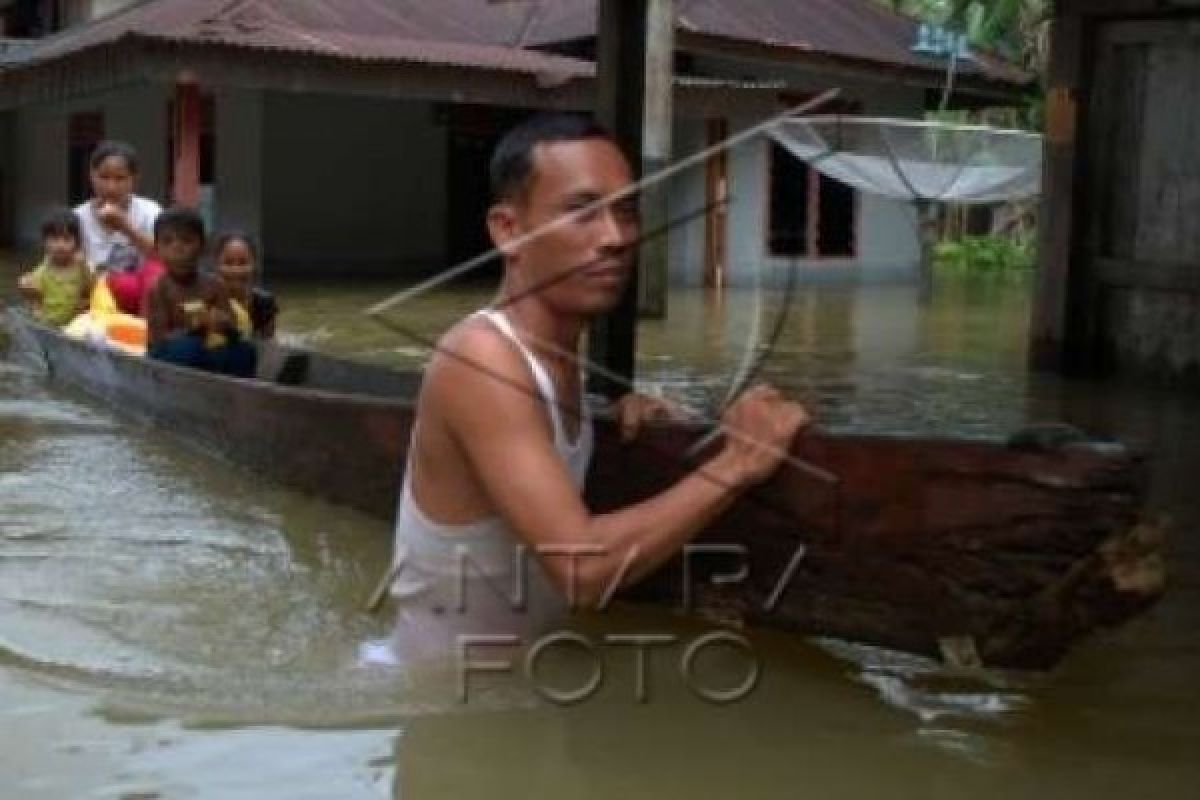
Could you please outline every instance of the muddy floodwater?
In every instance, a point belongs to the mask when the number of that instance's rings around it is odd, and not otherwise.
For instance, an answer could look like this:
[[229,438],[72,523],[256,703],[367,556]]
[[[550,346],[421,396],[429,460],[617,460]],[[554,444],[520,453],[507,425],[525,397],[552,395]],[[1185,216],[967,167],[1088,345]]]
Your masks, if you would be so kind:
[[[1152,505],[1171,520],[1169,591],[1150,615],[1086,642],[1051,674],[955,675],[917,658],[839,643],[754,634],[762,681],[744,701],[721,707],[705,702],[679,677],[679,649],[707,629],[654,612],[625,611],[604,622],[621,630],[671,632],[681,644],[653,655],[646,703],[637,703],[632,652],[605,652],[603,687],[588,701],[563,709],[541,700],[517,674],[480,677],[462,704],[452,675],[407,675],[365,657],[388,625],[361,612],[363,598],[390,555],[390,530],[374,520],[279,489],[46,382],[34,368],[0,360],[0,796],[3,800],[197,798],[666,798],[1185,798],[1200,784],[1200,483],[1200,395],[1108,384],[1070,383],[1028,375],[1023,365],[1030,292],[1027,279],[943,280],[933,306],[920,311],[911,288],[800,287],[769,353],[746,345],[747,335],[773,332],[783,300],[779,294],[676,292],[666,322],[645,322],[639,354],[640,381],[703,411],[719,403],[745,367],[805,398],[832,429],[1002,437],[1029,420],[1063,420],[1146,447],[1153,453]],[[283,337],[314,348],[407,368],[423,361],[425,340],[488,297],[479,287],[442,291],[400,311],[413,337],[387,331],[357,313],[394,286],[280,285]],[[736,684],[745,666],[729,652],[698,668],[709,686]],[[543,678],[568,681],[577,665],[565,654]]]

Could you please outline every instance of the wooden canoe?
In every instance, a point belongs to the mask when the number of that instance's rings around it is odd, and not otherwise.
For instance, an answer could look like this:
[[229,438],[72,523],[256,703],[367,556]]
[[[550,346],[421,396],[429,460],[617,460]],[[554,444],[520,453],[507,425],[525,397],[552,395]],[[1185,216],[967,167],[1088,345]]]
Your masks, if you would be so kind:
[[[1119,623],[1149,607],[1162,591],[1161,536],[1140,517],[1145,491],[1145,459],[1120,446],[1083,441],[1048,443],[1034,436],[1021,443],[831,435],[813,432],[796,441],[793,455],[838,477],[833,484],[809,470],[787,467],[728,511],[696,540],[707,547],[689,557],[686,582],[681,562],[670,565],[628,593],[633,600],[719,613],[726,620],[869,643],[947,659],[957,664],[1040,669],[1054,665],[1074,642],[1098,628]],[[127,416],[153,424],[277,483],[390,520],[395,508],[419,376],[283,348],[263,356],[262,380],[241,380],[194,371],[104,350],[73,340],[16,312],[8,314],[16,348],[44,363],[50,379],[74,386]],[[592,509],[606,511],[651,496],[695,466],[682,456],[705,431],[684,425],[654,427],[630,447],[619,443],[609,422],[600,419],[588,496]]]

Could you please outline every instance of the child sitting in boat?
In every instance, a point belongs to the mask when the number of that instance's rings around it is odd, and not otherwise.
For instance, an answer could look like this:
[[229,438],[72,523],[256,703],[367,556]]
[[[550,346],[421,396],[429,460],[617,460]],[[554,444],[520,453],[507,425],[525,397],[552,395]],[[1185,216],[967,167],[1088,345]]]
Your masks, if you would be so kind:
[[42,224],[41,235],[44,254],[42,262],[30,272],[21,276],[18,283],[19,288],[37,319],[55,327],[64,327],[78,314],[86,309],[93,282],[93,273],[82,253],[80,221],[70,209],[61,209],[48,216]]
[[91,156],[89,175],[94,197],[76,208],[82,228],[84,251],[87,259],[105,278],[100,288],[111,295],[111,301],[100,301],[114,306],[113,310],[135,315],[141,314],[143,297],[163,269],[155,254],[153,230],[154,223],[161,210],[156,201],[134,194],[139,168],[137,153],[132,146],[120,141],[105,141],[98,145]]
[[258,250],[252,238],[247,234],[240,232],[227,232],[218,238],[215,258],[217,275],[223,283],[229,295],[237,327],[244,337],[270,341],[274,336],[278,306],[273,294],[254,284],[258,266]]
[[184,366],[243,377],[253,377],[256,363],[256,349],[237,330],[227,291],[219,278],[199,271],[199,262],[205,243],[205,228],[201,216],[191,209],[175,208],[160,213],[154,227],[154,245],[166,269],[147,295],[148,355],[153,358]]

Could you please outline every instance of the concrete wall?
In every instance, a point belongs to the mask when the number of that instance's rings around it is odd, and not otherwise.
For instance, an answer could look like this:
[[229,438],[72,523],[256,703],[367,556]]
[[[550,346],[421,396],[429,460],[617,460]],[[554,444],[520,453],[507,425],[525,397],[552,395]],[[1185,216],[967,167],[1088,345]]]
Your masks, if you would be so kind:
[[[672,286],[699,286],[703,284],[705,265],[706,220],[701,216],[672,227],[669,240],[669,257],[670,281]],[[680,174],[669,182],[669,213],[672,220],[690,217],[706,204],[706,164],[701,164]],[[702,120],[676,118],[673,146],[675,160],[699,151],[707,146],[706,123]]]
[[[910,281],[916,278],[920,252],[915,213],[909,204],[859,193],[855,259],[783,259],[771,256],[767,246],[767,220],[769,197],[767,190],[769,147],[766,139],[758,137],[742,145],[729,154],[729,188],[733,200],[729,210],[729,234],[726,278],[729,285],[779,284],[793,262],[802,268],[805,281]],[[856,101],[865,115],[915,117],[921,114],[925,95],[921,89],[835,79],[812,70],[698,55],[694,64],[699,73],[716,77],[785,81],[789,91],[817,93],[835,87],[842,89],[842,99]],[[700,285],[703,278],[703,224],[698,224],[697,233],[675,237],[680,253],[672,252],[672,277],[677,285]],[[704,147],[703,123],[683,118],[676,123],[677,158]],[[674,181],[685,193],[697,192],[702,204],[704,195],[704,172],[701,166],[694,175]],[[762,119],[745,117],[729,119],[731,133],[747,129]]]
[[166,113],[168,97],[165,87],[139,86],[63,103],[26,106],[16,111],[12,130],[14,237],[17,247],[28,248],[36,245],[41,220],[50,208],[64,205],[68,198],[68,120],[71,113],[103,111],[106,137],[128,141],[139,151],[141,174],[137,191],[161,201],[166,187],[167,135]]
[[268,93],[263,100],[262,231],[269,269],[288,274],[367,274],[390,277],[426,272],[442,265],[446,242],[446,132],[435,123],[431,106],[427,103],[362,99],[349,97]]
[[216,231],[232,229],[245,231],[253,235],[261,242],[263,238],[263,189],[262,170],[264,154],[263,145],[263,92],[238,89],[220,89],[215,94],[215,184],[213,188],[214,220]]

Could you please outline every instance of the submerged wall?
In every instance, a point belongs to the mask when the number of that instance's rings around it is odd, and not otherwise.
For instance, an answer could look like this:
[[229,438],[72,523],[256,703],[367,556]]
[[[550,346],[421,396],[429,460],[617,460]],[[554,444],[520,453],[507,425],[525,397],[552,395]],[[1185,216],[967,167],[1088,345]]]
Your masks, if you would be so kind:
[[446,245],[446,131],[435,122],[432,105],[419,102],[378,100],[339,96],[268,93],[264,95],[261,169],[262,235],[275,275],[366,275],[391,277],[441,268]]

